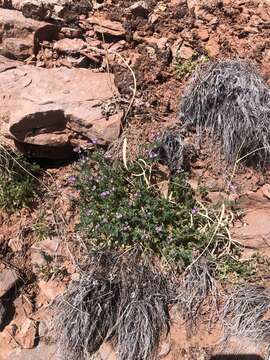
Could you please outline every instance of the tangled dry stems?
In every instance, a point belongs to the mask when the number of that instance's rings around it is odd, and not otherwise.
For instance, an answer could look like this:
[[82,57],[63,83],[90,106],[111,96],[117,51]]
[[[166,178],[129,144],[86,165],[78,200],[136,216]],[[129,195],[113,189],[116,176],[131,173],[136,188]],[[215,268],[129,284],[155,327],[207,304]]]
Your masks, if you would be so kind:
[[251,63],[241,60],[220,60],[222,61],[210,62],[199,67],[185,92],[181,102],[180,115],[187,124],[192,124],[196,125],[201,138],[205,132],[203,131],[207,129],[214,140],[218,139],[221,143],[224,154],[228,162],[233,162],[240,156],[244,154],[251,153],[247,160],[255,159],[261,162],[266,160],[270,153],[270,93],[269,88]]
[[85,359],[96,352],[103,343],[109,340],[115,344],[119,360],[144,360],[152,358],[156,353],[161,335],[169,331],[169,317],[167,305],[170,301],[170,288],[168,280],[154,267],[139,260],[134,252],[122,255],[106,251],[97,251],[90,254],[90,265],[78,282],[74,282],[64,295],[58,301],[56,307],[56,317],[54,323],[54,328],[58,338],[60,349],[68,358],[74,360]]
[[237,288],[235,290],[228,298],[224,306],[222,319],[224,324],[226,339],[232,336],[242,336],[250,339],[255,342],[261,342],[265,341],[269,343],[270,337],[270,320],[264,319],[264,317],[270,309],[270,291],[261,286],[244,285]]

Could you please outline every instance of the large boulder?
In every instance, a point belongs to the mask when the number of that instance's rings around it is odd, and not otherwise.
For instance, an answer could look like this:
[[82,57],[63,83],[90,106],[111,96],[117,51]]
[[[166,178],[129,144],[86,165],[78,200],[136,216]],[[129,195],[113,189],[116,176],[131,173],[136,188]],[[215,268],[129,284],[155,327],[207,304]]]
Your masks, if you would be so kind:
[[1,95],[0,102],[0,133],[9,139],[13,139],[17,147],[23,152],[32,157],[63,158],[70,156],[72,149],[92,143],[107,144],[119,138],[122,113],[116,106],[115,111],[106,112],[106,108],[113,103],[119,94],[114,82],[113,75],[105,73],[96,73],[86,69],[72,69],[64,68],[47,69],[26,65],[19,65],[15,61],[13,67],[11,60],[4,66],[4,60],[0,58],[0,91]]
[[0,54],[13,59],[23,60],[34,54],[35,56],[38,52],[40,47],[40,43],[46,40],[50,41],[58,39],[58,35],[60,28],[55,25],[48,23],[27,18],[19,11],[0,8]]

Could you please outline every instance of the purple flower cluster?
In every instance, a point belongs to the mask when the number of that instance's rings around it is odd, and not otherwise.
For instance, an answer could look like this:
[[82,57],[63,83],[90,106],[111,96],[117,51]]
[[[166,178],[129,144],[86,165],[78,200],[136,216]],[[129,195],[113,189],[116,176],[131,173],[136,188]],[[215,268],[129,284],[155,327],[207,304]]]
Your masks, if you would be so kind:
[[158,152],[157,154],[154,150],[150,150],[148,154],[148,155],[150,159],[154,159],[158,157]]
[[158,132],[154,135],[153,140],[157,141],[160,140],[161,134],[162,133]]
[[97,143],[97,139],[93,138],[92,137],[91,141],[93,145],[96,145]]
[[237,186],[233,184],[230,184],[229,186],[229,190],[233,193],[237,193]]
[[105,198],[109,196],[114,192],[115,192],[116,188],[115,190],[115,187],[112,187],[110,190],[104,191],[99,195],[103,198]]
[[108,153],[107,152],[104,156],[105,159],[108,160],[112,159],[112,155]]
[[125,225],[123,228],[123,231],[127,231],[130,230],[130,226],[129,225]]
[[199,210],[198,207],[194,206],[196,207],[193,207],[191,211],[192,215],[193,215],[197,214]]
[[110,191],[105,191],[101,193],[100,196],[104,198],[110,195]]
[[76,176],[70,176],[67,180],[68,184],[70,185],[74,185],[77,179]]

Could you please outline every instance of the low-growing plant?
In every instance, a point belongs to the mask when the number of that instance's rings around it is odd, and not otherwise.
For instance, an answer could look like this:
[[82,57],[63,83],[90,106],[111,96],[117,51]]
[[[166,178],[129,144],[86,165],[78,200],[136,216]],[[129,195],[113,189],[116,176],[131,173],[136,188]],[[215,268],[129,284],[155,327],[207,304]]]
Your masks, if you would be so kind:
[[230,256],[226,256],[219,262],[217,272],[218,277],[222,280],[228,279],[228,276],[232,275],[236,275],[237,277],[236,281],[239,278],[243,279],[247,279],[255,274],[256,274],[256,268],[254,262],[255,261],[248,260],[242,261],[238,258],[235,258]]
[[1,146],[0,149],[0,208],[3,208],[7,211],[12,211],[15,209],[23,207],[29,207],[38,195],[37,187],[38,187],[36,175],[37,177],[40,172],[40,168],[38,164],[32,163],[23,156],[18,154],[7,148]]
[[191,59],[186,60],[176,57],[173,63],[173,66],[174,72],[179,80],[183,79],[186,75],[191,74],[193,73],[199,64],[202,64],[210,60],[209,59],[208,57],[203,55],[196,59],[197,60]]
[[[197,204],[192,191],[186,180],[185,173],[179,171],[165,176],[152,152],[149,159],[140,159],[128,164],[126,168],[122,162],[117,161],[113,163],[100,152],[97,152],[91,157],[79,162],[79,175],[73,184],[81,191],[78,203],[81,215],[79,227],[90,245],[100,248],[119,249],[129,249],[139,244],[146,252],[150,252],[166,259],[167,263],[174,264],[183,268],[192,263],[195,256],[203,251],[206,256],[214,257],[223,252],[225,247],[230,251],[234,243],[227,244],[228,221],[231,221],[225,210],[219,211],[213,209],[209,210],[201,204]],[[167,188],[166,194],[161,193],[159,184],[165,181]]]
[[44,240],[44,239],[49,237],[51,230],[49,226],[45,222],[41,221],[37,221],[33,226],[33,231],[35,235],[36,235],[39,240]]
[[52,280],[56,278],[61,279],[68,274],[65,266],[63,263],[63,257],[59,255],[57,256],[53,256],[41,250],[40,254],[44,261],[42,264],[39,264],[35,266],[36,268],[36,272],[39,276],[42,279],[46,281]]
[[161,176],[156,161],[140,159],[128,165],[128,171],[119,161],[113,164],[105,159],[101,153],[96,153],[92,158],[84,161],[80,166],[80,173],[76,185],[80,192],[80,199],[79,203],[81,212],[80,228],[88,237],[89,241],[97,246],[117,249],[128,248],[138,245],[142,246],[144,249],[170,258],[187,261],[191,256],[193,247],[200,246],[204,240],[198,230],[198,219],[195,215],[192,222],[192,209],[195,205],[191,190],[184,179],[184,174],[178,173],[172,178],[169,184],[169,199],[161,195],[156,184]]

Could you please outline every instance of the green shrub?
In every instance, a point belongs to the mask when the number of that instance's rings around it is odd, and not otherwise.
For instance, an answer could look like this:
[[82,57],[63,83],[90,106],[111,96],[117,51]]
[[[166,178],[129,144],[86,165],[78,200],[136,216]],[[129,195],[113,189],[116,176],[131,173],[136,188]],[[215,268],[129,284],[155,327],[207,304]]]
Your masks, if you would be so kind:
[[36,176],[40,173],[40,169],[39,165],[29,162],[23,155],[19,155],[8,149],[1,147],[0,150],[0,208],[3,208],[7,211],[12,211],[18,208],[29,207],[37,196],[37,181]]
[[80,198],[79,203],[81,214],[80,228],[92,244],[97,246],[116,249],[131,248],[138,245],[147,251],[151,251],[159,255],[164,255],[168,260],[179,261],[184,265],[190,263],[193,249],[204,247],[207,237],[200,230],[202,218],[196,214],[195,201],[190,188],[186,181],[183,173],[176,173],[169,181],[168,197],[162,196],[157,185],[161,178],[159,167],[155,161],[140,159],[130,164],[127,171],[121,162],[110,163],[101,153],[96,153],[92,158],[81,161],[79,167],[79,175],[75,185],[80,191]]

